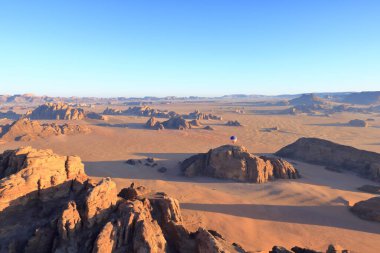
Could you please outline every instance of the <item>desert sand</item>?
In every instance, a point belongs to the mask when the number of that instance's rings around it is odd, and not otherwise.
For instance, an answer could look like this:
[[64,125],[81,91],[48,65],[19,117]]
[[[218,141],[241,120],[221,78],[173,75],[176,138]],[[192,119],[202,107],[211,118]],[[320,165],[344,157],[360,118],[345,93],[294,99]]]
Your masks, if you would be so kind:
[[[96,179],[111,176],[120,190],[134,182],[158,191],[162,191],[179,200],[188,228],[195,228],[201,225],[209,229],[215,229],[231,241],[240,243],[245,249],[255,251],[268,250],[274,245],[280,245],[290,248],[296,245],[324,251],[330,243],[339,244],[355,252],[378,252],[380,245],[380,227],[378,223],[362,220],[352,214],[347,207],[376,195],[360,192],[356,188],[366,184],[376,184],[371,181],[346,172],[338,173],[326,170],[322,167],[294,161],[303,178],[292,180],[279,180],[262,184],[241,183],[232,181],[200,177],[194,178],[186,178],[180,175],[178,163],[195,153],[204,152],[229,142],[229,136],[234,135],[238,136],[238,144],[243,145],[253,153],[260,154],[272,153],[302,137],[317,137],[371,151],[380,152],[380,116],[343,113],[326,117],[299,115],[254,115],[252,106],[244,108],[245,114],[235,114],[237,107],[221,103],[210,104],[180,103],[154,106],[159,109],[173,110],[179,113],[189,113],[195,109],[223,116],[223,121],[200,121],[213,127],[216,131],[209,131],[201,129],[152,131],[144,128],[147,117],[121,116],[110,116],[107,122],[96,120],[79,120],[75,124],[88,124],[93,131],[87,135],[67,136],[57,136],[26,142],[9,142],[0,144],[0,152],[22,146],[30,145],[36,148],[48,148],[59,154],[80,156],[84,162],[87,174]],[[132,166],[125,163],[127,159],[136,158],[154,157],[159,165],[154,168],[142,165]],[[352,119],[366,119],[370,117],[375,119],[368,128],[350,127],[345,124]],[[223,125],[227,120],[237,120],[245,127],[233,127]],[[159,173],[156,169],[163,166],[168,168],[167,173]],[[264,128],[280,127],[278,131],[268,132]],[[67,121],[45,121],[62,123]],[[105,109],[98,107],[99,112]]]

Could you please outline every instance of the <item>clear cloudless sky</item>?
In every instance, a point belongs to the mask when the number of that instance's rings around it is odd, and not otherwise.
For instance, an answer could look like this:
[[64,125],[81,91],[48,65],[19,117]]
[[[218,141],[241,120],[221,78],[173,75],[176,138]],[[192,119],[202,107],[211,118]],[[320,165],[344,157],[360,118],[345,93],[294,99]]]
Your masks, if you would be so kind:
[[34,93],[39,95],[82,96],[161,96],[172,95],[187,96],[191,95],[210,96],[229,94],[283,94],[307,92],[380,90],[380,0],[356,0],[193,0],[182,1],[156,0],[56,0],[42,1],[0,0],[0,94]]

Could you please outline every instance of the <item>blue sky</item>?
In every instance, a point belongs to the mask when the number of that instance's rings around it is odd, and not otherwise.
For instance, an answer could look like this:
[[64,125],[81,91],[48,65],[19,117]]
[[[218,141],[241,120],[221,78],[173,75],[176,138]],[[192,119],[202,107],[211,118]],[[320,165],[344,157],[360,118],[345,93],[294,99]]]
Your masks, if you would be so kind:
[[380,90],[380,1],[320,0],[311,1],[299,0],[246,0],[211,0],[167,1],[163,0],[77,1],[62,0],[46,1],[0,1],[0,94],[33,93],[41,95],[82,96],[142,96],[189,95],[212,96],[241,93],[248,94],[277,94],[328,91],[347,91]]

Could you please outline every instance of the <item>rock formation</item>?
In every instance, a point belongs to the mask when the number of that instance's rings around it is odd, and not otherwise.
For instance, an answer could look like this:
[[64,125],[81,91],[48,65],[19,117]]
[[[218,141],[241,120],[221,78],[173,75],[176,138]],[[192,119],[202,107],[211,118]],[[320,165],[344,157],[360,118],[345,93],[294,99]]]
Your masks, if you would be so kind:
[[178,116],[177,113],[170,111],[164,111],[156,109],[154,109],[148,106],[137,106],[133,107],[130,107],[126,110],[118,110],[110,108],[106,108],[103,113],[105,115],[125,115],[142,116],[149,117],[164,118],[168,118]]
[[191,126],[198,127],[202,126],[201,122],[199,120],[195,119],[193,120],[192,120],[189,122]]
[[48,253],[53,252],[91,253],[98,252],[128,252],[135,253],[150,252],[155,253],[176,252],[183,253],[202,252],[213,253],[228,252],[245,253],[246,251],[236,244],[229,243],[217,232],[200,228],[195,232],[189,232],[184,226],[178,201],[162,193],[152,193],[140,187],[135,188],[133,184],[128,188],[122,190],[118,197],[115,183],[109,178],[105,178],[96,183],[89,179],[84,171],[84,167],[79,157],[73,156],[62,156],[54,154],[51,150],[36,150],[29,147],[16,150],[5,151],[0,157],[0,252]]
[[181,117],[173,117],[168,120],[163,122],[162,121],[162,125],[167,129],[177,129],[181,130],[188,129],[192,128],[189,122],[188,122],[184,119]]
[[348,123],[349,126],[360,127],[368,127],[369,123],[364,120],[354,119],[355,120],[350,120]]
[[106,108],[103,112],[104,115],[127,115],[140,116],[160,118],[174,118],[181,117],[185,119],[206,120],[222,120],[221,116],[211,114],[203,113],[197,110],[188,114],[183,114],[181,115],[173,111],[162,110],[154,109],[148,106],[136,106],[134,107],[130,107],[126,110],[119,110],[110,108]]
[[183,117],[187,119],[204,120],[222,120],[222,117],[220,116],[215,115],[211,114],[203,113],[198,110],[194,110],[196,111],[190,113],[186,115],[183,115]]
[[374,197],[367,200],[358,202],[352,207],[350,209],[354,214],[363,219],[373,221],[380,222],[380,197]]
[[238,181],[257,183],[262,183],[278,179],[295,179],[300,177],[298,171],[288,162],[282,159],[272,157],[256,156],[248,152],[246,148],[241,146],[225,145],[214,149],[212,149],[208,152],[195,155],[185,160],[181,163],[181,169],[185,176],[192,177],[201,175],[218,178],[231,179]]
[[355,172],[362,176],[369,178],[376,181],[380,181],[380,154],[373,152],[358,149],[348,146],[342,145],[326,140],[315,138],[300,138],[295,142],[279,150],[276,154],[281,157],[284,157],[302,161],[331,167],[331,168],[335,167],[344,170],[350,170]]
[[85,117],[89,119],[103,120],[106,121],[108,120],[108,117],[104,115],[97,113],[93,112],[89,112],[87,113],[86,113]]
[[123,113],[123,111],[121,110],[116,109],[112,108],[108,108],[108,106],[103,112],[102,114],[105,115],[122,115]]
[[49,123],[41,124],[37,121],[33,121],[26,118],[19,119],[21,120],[16,121],[11,124],[3,126],[0,126],[0,139],[7,141],[14,141],[12,140],[21,141],[29,141],[38,138],[44,138],[52,136],[65,135],[86,134],[92,131],[89,127],[85,126],[69,124],[58,125],[54,123],[48,124]]
[[311,106],[312,105],[318,105],[326,103],[327,102],[323,99],[313,94],[302,94],[300,97],[296,98],[293,99],[289,101],[289,104],[292,105],[296,106],[301,105]]
[[159,122],[156,118],[152,117],[146,122],[145,127],[151,129],[157,130],[170,129],[174,129],[183,130],[192,128],[192,125],[187,121],[181,117],[173,117],[167,120],[168,121]]
[[146,128],[156,130],[164,130],[165,128],[162,123],[157,120],[156,118],[152,117],[146,122],[145,126]]
[[59,103],[46,103],[43,105],[41,105],[35,109],[28,115],[27,116],[31,119],[36,119],[59,120],[80,120],[85,118],[85,114],[83,109],[79,108],[74,108],[68,105],[69,104]]
[[242,126],[242,125],[239,121],[235,120],[236,121],[229,121],[225,124],[228,126]]

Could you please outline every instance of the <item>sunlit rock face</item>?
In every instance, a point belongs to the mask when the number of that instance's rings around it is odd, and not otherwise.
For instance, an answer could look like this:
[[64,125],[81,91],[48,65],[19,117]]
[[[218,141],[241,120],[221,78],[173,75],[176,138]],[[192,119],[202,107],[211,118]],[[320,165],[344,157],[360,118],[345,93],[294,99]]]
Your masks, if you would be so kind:
[[193,156],[185,160],[181,164],[181,168],[185,176],[192,177],[201,175],[218,178],[231,179],[238,181],[257,183],[263,183],[277,179],[295,179],[300,177],[298,171],[288,162],[282,159],[271,157],[257,156],[250,153],[248,151],[244,146],[225,145],[214,149],[209,150],[209,152]]

